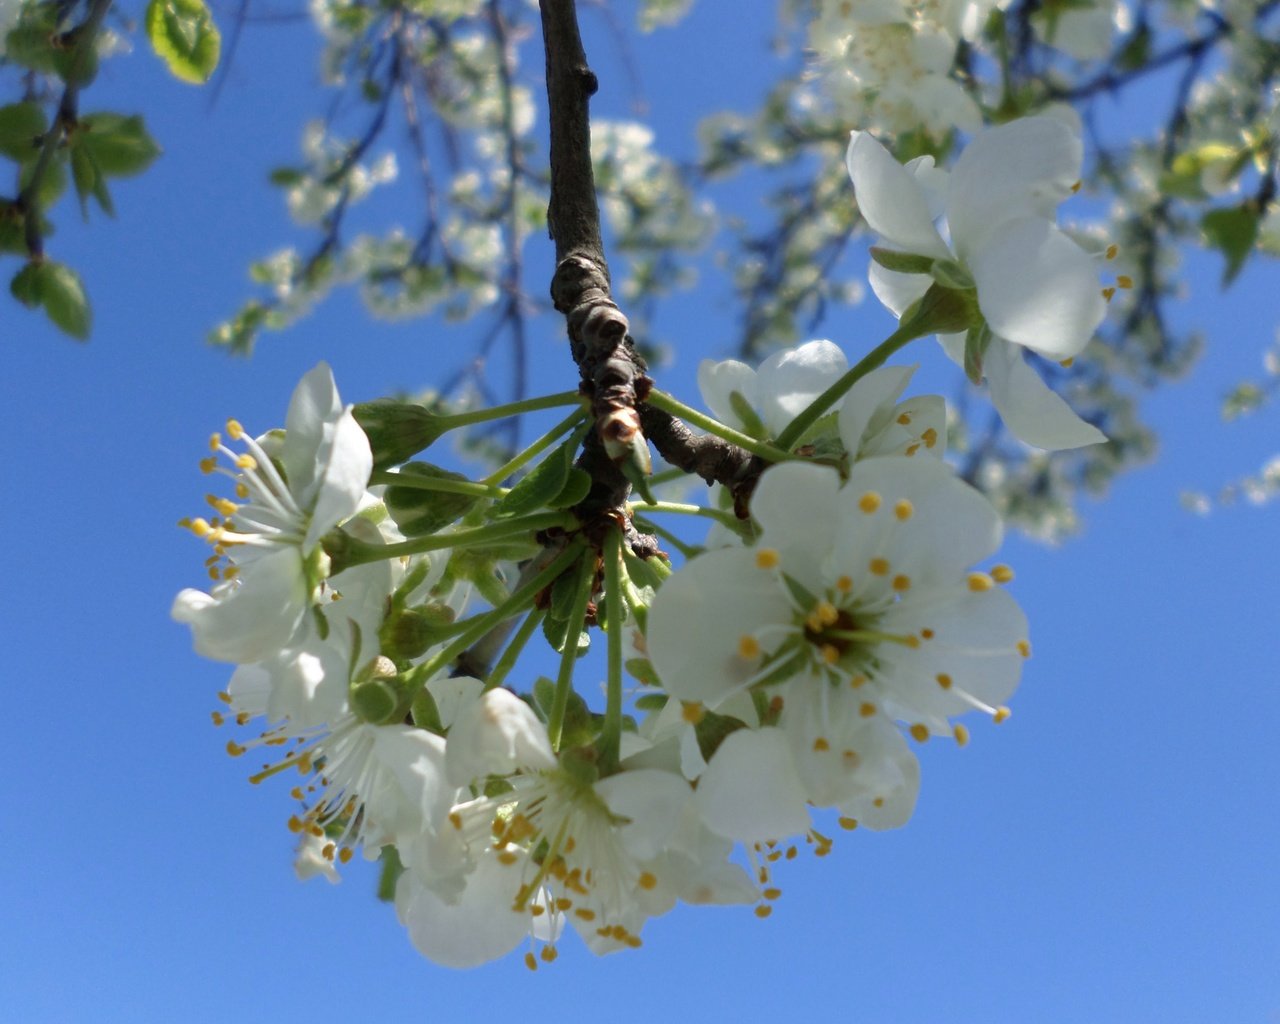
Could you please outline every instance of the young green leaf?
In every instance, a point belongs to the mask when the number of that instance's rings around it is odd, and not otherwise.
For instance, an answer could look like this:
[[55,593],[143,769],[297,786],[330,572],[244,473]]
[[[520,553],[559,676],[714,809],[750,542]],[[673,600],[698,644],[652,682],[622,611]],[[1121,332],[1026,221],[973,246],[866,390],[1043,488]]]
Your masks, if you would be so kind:
[[92,156],[102,175],[116,177],[136,175],[146,169],[162,151],[148,133],[140,115],[127,116],[109,112],[100,112],[82,117],[72,140],[74,148],[84,149]]
[[220,53],[220,34],[205,3],[201,0],[151,0],[146,10],[146,28],[153,49],[166,63],[171,73],[180,80],[195,84],[202,84],[208,81],[216,68]]
[[35,159],[39,151],[41,139],[47,129],[47,121],[42,107],[36,102],[23,102],[0,107],[0,153],[22,164]]
[[1227,260],[1221,287],[1227,288],[1239,273],[1252,249],[1259,231],[1259,215],[1248,202],[1240,206],[1209,211],[1202,217],[1201,226],[1209,245],[1222,251]]

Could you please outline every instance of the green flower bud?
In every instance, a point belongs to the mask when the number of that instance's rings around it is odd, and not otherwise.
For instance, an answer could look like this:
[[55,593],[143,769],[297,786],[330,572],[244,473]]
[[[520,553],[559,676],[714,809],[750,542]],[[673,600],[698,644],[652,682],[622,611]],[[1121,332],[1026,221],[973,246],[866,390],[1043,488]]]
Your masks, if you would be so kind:
[[383,469],[402,462],[431,445],[444,431],[441,417],[432,413],[419,404],[385,398],[358,404],[354,408],[355,418],[368,437],[373,455],[375,469]]

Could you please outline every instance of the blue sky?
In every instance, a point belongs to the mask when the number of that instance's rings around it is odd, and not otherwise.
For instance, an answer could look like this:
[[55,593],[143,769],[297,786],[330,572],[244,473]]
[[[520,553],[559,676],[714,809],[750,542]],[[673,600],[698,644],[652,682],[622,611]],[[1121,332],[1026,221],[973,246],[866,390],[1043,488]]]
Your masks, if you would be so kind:
[[[898,833],[842,835],[825,861],[802,855],[780,875],[784,896],[767,922],[742,909],[680,909],[648,926],[643,950],[598,960],[570,941],[553,967],[531,976],[516,958],[462,974],[423,962],[372,890],[373,872],[356,867],[339,887],[293,880],[284,787],[250,787],[207,718],[229,670],[197,659],[167,611],[175,591],[201,582],[203,547],[173,524],[202,505],[205,440],[231,414],[256,431],[280,424],[293,385],[320,357],[330,361],[348,401],[430,383],[440,366],[464,356],[471,334],[435,322],[374,326],[341,294],[288,334],[267,336],[251,361],[231,359],[203,344],[204,333],[246,295],[245,266],[290,235],[280,200],[264,185],[266,168],[295,158],[301,122],[316,112],[314,46],[305,27],[252,30],[220,101],[173,82],[145,51],[108,62],[84,105],[143,111],[165,154],[144,177],[117,189],[118,219],[80,228],[66,206],[50,251],[80,269],[95,300],[95,336],[87,347],[67,341],[10,301],[0,306],[3,513],[6,571],[0,594],[0,638],[9,708],[0,764],[5,823],[0,844],[0,1004],[13,1022],[69,1022],[491,1019],[509,1014],[751,1021],[821,1015],[862,1022],[1280,1022],[1280,799],[1271,748],[1280,705],[1276,676],[1276,512],[1243,507],[1196,519],[1178,507],[1177,493],[1250,473],[1278,447],[1280,412],[1225,426],[1217,413],[1222,392],[1257,365],[1276,328],[1275,266],[1255,263],[1223,298],[1213,257],[1188,262],[1191,297],[1178,315],[1209,332],[1207,353],[1190,378],[1150,398],[1146,412],[1163,437],[1157,460],[1121,481],[1106,501],[1084,503],[1085,534],[1056,550],[1011,537],[1005,549],[1036,645],[1008,724],[976,723],[965,751],[935,741],[920,750],[925,778],[915,819]],[[686,37],[660,33],[636,51],[661,137],[687,147],[693,115],[747,102],[759,86],[738,81],[744,54],[764,54],[763,28],[744,19],[719,27],[704,3]],[[686,396],[697,360],[729,345],[732,327],[717,304],[690,300],[663,327],[670,338],[695,338],[661,382]],[[546,390],[563,390],[574,378],[557,322],[545,320],[533,332],[533,354]],[[837,313],[823,332],[837,341],[887,334],[891,319],[871,303]],[[623,88],[593,51],[606,109]],[[711,66],[705,41],[713,28],[732,65]],[[944,365],[931,343],[916,344],[927,374]]]

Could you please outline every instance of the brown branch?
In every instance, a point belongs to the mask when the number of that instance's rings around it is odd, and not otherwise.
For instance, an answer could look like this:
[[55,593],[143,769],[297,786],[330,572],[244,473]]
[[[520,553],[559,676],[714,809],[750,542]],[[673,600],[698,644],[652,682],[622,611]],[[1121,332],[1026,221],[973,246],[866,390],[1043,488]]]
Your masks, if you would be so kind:
[[747,495],[761,467],[748,471],[751,455],[717,438],[699,437],[672,416],[643,404],[652,383],[628,333],[628,321],[611,297],[609,272],[603,248],[590,151],[589,100],[599,85],[588,65],[577,22],[575,0],[540,0],[550,117],[551,192],[548,213],[549,234],[555,242],[557,266],[550,289],[555,308],[565,315],[573,358],[580,371],[582,391],[591,399],[596,425],[587,438],[579,465],[590,473],[595,483],[578,511],[587,518],[617,511],[627,499],[630,485],[617,466],[648,435],[662,455],[674,465],[731,487],[736,498]]

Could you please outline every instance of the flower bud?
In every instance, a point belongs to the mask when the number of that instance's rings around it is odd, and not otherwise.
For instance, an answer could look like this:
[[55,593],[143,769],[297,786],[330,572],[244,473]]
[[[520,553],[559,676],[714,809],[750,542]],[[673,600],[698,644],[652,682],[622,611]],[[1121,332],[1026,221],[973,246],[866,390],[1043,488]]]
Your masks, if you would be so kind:
[[444,632],[456,617],[455,610],[443,603],[434,601],[423,605],[394,612],[388,617],[379,631],[379,638],[382,650],[387,657],[401,661],[415,659],[423,655],[429,647],[443,639]]
[[354,406],[354,417],[369,439],[375,469],[382,469],[402,462],[431,445],[443,432],[440,417],[430,412],[422,405],[384,398]]

